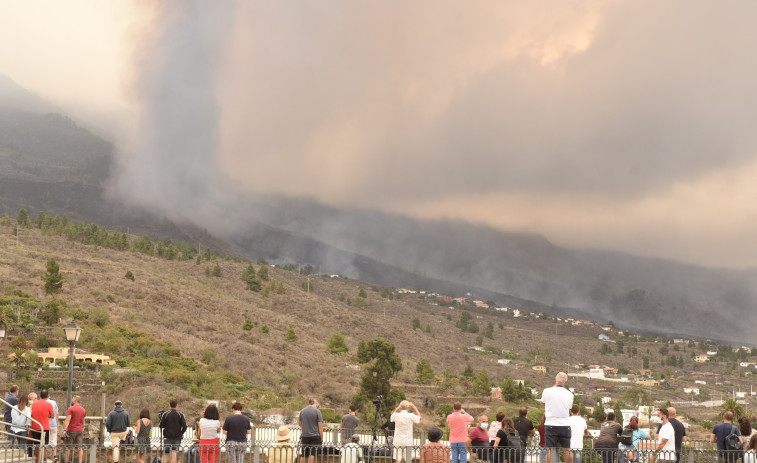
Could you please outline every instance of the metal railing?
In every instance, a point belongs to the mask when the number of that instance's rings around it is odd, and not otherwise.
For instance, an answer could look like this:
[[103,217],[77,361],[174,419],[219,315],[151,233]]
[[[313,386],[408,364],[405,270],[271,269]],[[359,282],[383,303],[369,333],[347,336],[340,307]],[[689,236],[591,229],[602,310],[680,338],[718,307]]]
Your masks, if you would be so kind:
[[[440,443],[402,447],[378,445],[303,446],[296,443],[246,445],[212,443],[183,445],[176,449],[179,463],[201,463],[204,456],[207,463],[299,463],[304,456],[304,463],[394,463],[399,460],[405,463],[445,463],[456,461],[456,449]],[[678,457],[678,463],[734,463],[747,462],[754,457],[754,451],[737,451],[697,450],[682,451],[679,458],[674,451],[657,453],[646,450],[597,449],[591,448],[580,450],[548,449],[537,447],[517,448],[505,448],[475,447],[467,451],[467,460],[472,463],[480,462],[495,463],[610,463],[648,463],[654,453],[655,463],[675,462]],[[121,444],[115,448],[98,444],[70,445],[60,443],[55,450],[60,462],[85,463],[109,463],[114,461],[114,451],[118,452],[118,463],[129,463],[141,461],[149,463],[156,457],[160,457],[164,463],[170,461],[165,447],[159,445]],[[22,450],[0,445],[0,462],[18,462],[31,461]],[[54,450],[48,447],[48,457]]]

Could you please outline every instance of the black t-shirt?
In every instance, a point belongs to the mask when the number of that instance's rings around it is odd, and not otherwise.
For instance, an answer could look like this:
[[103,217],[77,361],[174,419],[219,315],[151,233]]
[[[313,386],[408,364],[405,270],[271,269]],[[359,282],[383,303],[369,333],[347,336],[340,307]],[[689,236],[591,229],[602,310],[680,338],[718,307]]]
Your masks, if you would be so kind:
[[[682,440],[686,433],[684,425],[680,421],[675,418],[670,418],[669,421],[674,429],[674,438],[675,448],[676,452],[680,452],[682,448]],[[660,424],[657,429],[657,434],[659,434],[662,424]]]
[[513,419],[515,429],[517,430],[520,437],[523,443],[526,444],[527,439],[530,434],[531,430],[535,429],[532,422],[528,418],[519,416]]
[[239,414],[233,414],[225,419],[223,427],[223,430],[227,432],[227,441],[243,442],[247,442],[247,430],[251,429],[250,421],[246,416]]

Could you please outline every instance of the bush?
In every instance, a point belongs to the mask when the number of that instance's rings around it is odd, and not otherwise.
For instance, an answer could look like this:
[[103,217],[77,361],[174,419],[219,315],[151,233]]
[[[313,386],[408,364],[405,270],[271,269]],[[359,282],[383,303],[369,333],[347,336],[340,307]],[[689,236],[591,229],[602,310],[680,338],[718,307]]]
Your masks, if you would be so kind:
[[335,422],[337,421],[337,417],[336,410],[332,408],[328,408],[320,407],[319,409],[321,412],[323,419],[324,422]]
[[89,310],[88,319],[94,323],[101,328],[105,327],[109,322],[109,312],[107,309],[100,307],[94,307]]
[[127,279],[132,280],[130,281],[135,281],[135,278],[132,272],[130,270],[126,272],[125,277]]
[[345,353],[349,351],[343,336],[339,333],[334,333],[327,342],[326,346],[328,351],[333,354]]
[[288,342],[293,342],[297,340],[298,338],[295,332],[292,327],[289,327],[286,332],[286,333],[285,337]]

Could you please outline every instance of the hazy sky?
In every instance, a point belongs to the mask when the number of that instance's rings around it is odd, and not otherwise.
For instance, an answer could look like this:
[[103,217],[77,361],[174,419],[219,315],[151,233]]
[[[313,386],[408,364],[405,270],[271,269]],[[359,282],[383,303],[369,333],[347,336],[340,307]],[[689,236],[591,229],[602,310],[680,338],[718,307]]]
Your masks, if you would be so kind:
[[[420,217],[462,218],[507,229],[540,233],[559,244],[606,248],[717,266],[757,266],[757,200],[757,88],[754,83],[757,66],[757,3],[746,1],[592,1],[514,2],[300,1],[129,2],[121,0],[0,1],[0,70],[21,85],[62,105],[94,113],[131,113],[123,127],[134,127],[132,142],[121,147],[134,162],[130,180],[149,196],[160,192],[170,208],[182,199],[181,185],[195,185],[217,170],[254,190],[313,196],[328,203],[394,211]],[[180,173],[172,172],[173,160],[182,160]]]

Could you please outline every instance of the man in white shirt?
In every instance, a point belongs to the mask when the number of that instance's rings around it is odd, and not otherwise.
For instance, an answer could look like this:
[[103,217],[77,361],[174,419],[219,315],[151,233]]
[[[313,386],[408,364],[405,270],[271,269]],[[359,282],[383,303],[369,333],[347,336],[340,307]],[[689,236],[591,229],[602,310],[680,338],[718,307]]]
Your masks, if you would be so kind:
[[665,408],[660,408],[658,411],[658,416],[662,421],[662,425],[658,433],[658,444],[653,455],[650,458],[649,463],[653,463],[656,461],[659,463],[675,463],[676,459],[675,446],[675,431],[672,425],[669,421],[669,411]]
[[[413,430],[413,424],[420,423],[420,413],[415,405],[409,401],[403,400],[391,415],[390,420],[396,424],[393,442],[393,451],[395,460],[399,463],[403,460],[406,447],[411,447],[414,445]],[[412,407],[413,413],[408,412]]]
[[567,374],[563,372],[559,372],[555,378],[555,386],[545,389],[540,400],[545,408],[545,448],[550,449],[560,447],[564,448],[564,453],[565,463],[572,463],[571,440],[571,431],[569,417],[569,411],[572,407],[574,398],[573,394],[564,387],[567,380]]
[[578,404],[573,404],[570,413],[569,421],[571,430],[571,436],[570,447],[572,451],[574,463],[580,463],[584,437],[589,436],[586,420],[578,414],[581,412]]
[[344,445],[341,451],[341,463],[357,463],[363,460],[361,447],[359,445],[359,435],[353,434],[350,439],[350,443]]

